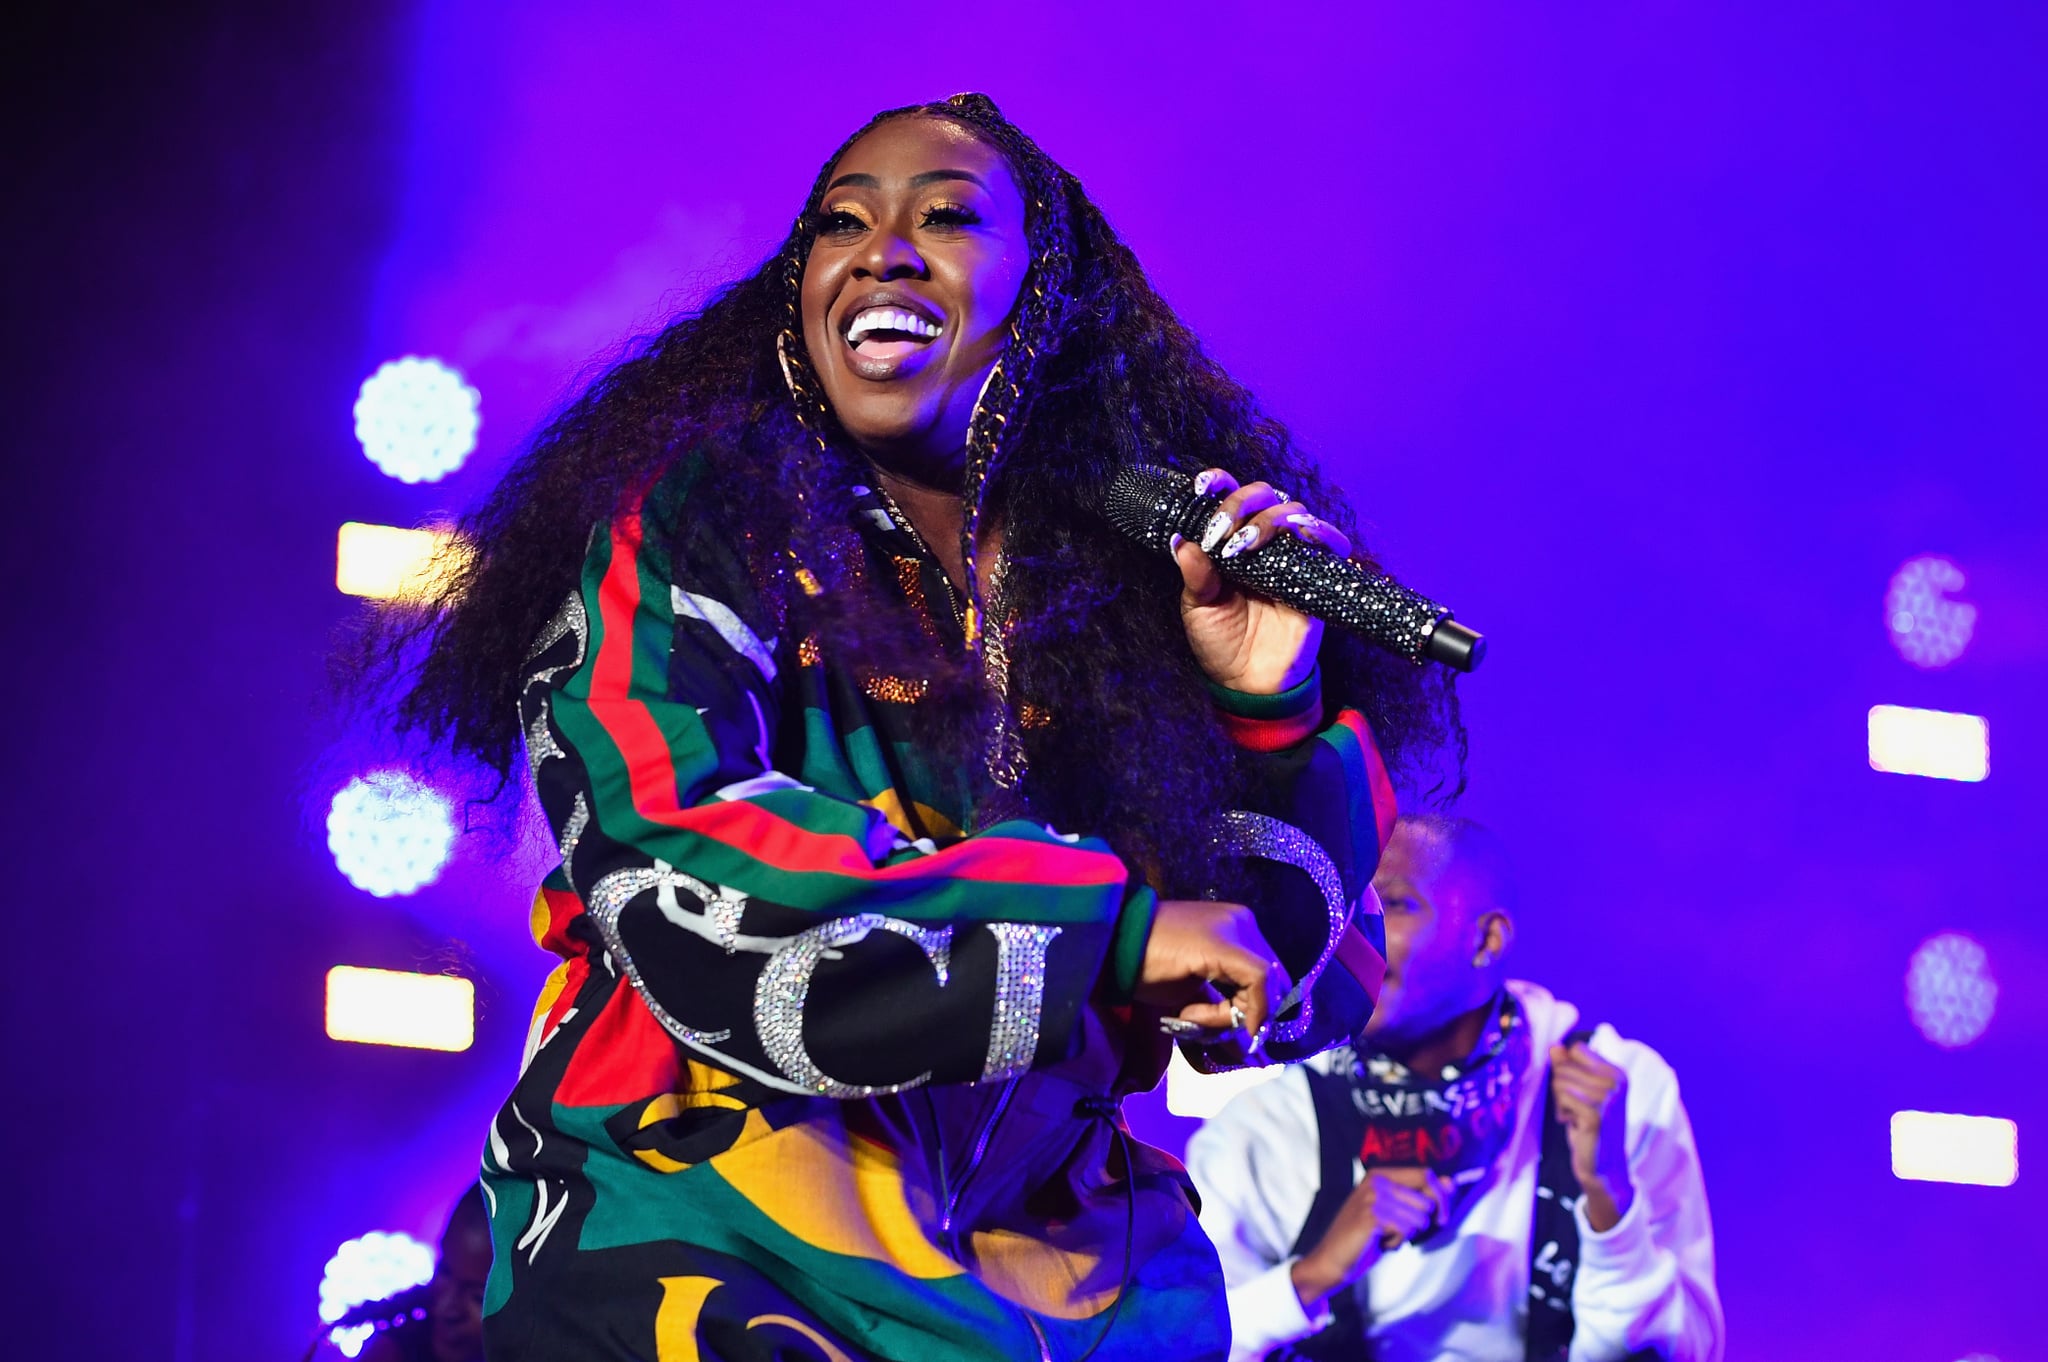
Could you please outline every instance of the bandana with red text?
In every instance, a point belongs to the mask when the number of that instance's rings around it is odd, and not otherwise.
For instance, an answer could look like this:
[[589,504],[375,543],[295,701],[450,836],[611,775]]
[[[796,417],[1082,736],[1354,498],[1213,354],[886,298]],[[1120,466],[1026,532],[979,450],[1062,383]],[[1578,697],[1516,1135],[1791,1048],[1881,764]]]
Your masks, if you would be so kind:
[[1446,1067],[1442,1079],[1423,1078],[1389,1056],[1361,1049],[1351,1063],[1352,1097],[1365,1125],[1358,1157],[1365,1167],[1424,1166],[1459,1184],[1475,1180],[1499,1158],[1515,1127],[1521,1082],[1532,1057],[1529,1027],[1511,996],[1504,990],[1498,997],[1480,1041],[1466,1062]]

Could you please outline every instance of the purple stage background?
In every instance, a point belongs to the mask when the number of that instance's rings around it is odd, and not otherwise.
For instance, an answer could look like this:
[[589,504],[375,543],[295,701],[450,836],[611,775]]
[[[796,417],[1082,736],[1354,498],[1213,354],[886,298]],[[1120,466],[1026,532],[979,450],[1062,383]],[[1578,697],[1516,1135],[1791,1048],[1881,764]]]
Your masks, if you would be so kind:
[[[15,1174],[29,1194],[10,1226],[10,1353],[101,1358],[289,1359],[311,1338],[320,1267],[340,1241],[374,1228],[430,1236],[475,1161],[547,962],[524,938],[530,887],[491,832],[464,837],[445,878],[411,898],[371,899],[336,874],[318,823],[348,764],[320,713],[326,649],[352,607],[332,586],[338,523],[420,524],[481,494],[535,421],[620,344],[769,250],[829,147],[876,107],[983,88],[1087,184],[1181,312],[1350,487],[1394,568],[1491,635],[1493,659],[1463,690],[1473,743],[1468,811],[1509,839],[1527,881],[1519,969],[1663,1051],[1679,1072],[1704,1154],[1735,1359],[2048,1357],[2048,1302],[2032,1283],[2048,1201],[2032,1152],[2048,1122],[2048,843],[2037,823],[2048,803],[2048,478],[2042,473],[2048,12],[2022,4],[1524,8],[1043,4],[1028,8],[375,3],[346,7],[219,6],[181,18],[90,7],[10,43],[7,552],[18,653],[9,681],[18,958],[6,994]],[[405,488],[364,461],[349,428],[356,387],[379,362],[411,352],[455,364],[483,394],[480,451],[444,483]],[[334,1044],[322,1035],[321,977],[333,963],[463,972],[479,981],[478,1044],[459,1056]],[[2005,1116],[2021,1125],[2021,1180],[2003,1189],[1900,1182],[1888,1170],[1887,1119],[1900,1108]],[[2001,994],[1984,1038],[1953,1052],[1924,1041],[1903,1005],[1905,962],[1924,937],[1953,929],[1983,942]],[[1971,650],[1945,671],[1916,671],[1887,641],[1882,597],[1893,569],[1921,552],[1954,559],[1980,612]],[[1877,702],[1988,715],[1991,778],[1968,785],[1870,771],[1863,716]]]

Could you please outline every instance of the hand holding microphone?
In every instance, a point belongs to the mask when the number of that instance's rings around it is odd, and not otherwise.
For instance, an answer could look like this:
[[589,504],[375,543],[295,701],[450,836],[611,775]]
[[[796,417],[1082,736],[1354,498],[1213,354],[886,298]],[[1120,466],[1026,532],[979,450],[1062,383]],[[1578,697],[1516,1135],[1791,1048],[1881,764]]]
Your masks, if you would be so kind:
[[[1190,640],[1213,679],[1232,688],[1270,693],[1305,678],[1312,667],[1320,632],[1301,618],[1338,625],[1418,663],[1429,659],[1469,673],[1485,658],[1485,639],[1451,619],[1451,611],[1385,576],[1347,560],[1351,546],[1337,530],[1262,482],[1240,489],[1228,474],[1212,469],[1199,481],[1171,468],[1133,464],[1112,478],[1103,509],[1111,522],[1140,542],[1174,553],[1184,572],[1183,612],[1233,605],[1208,580],[1187,542],[1210,547],[1207,558],[1223,581],[1253,593],[1265,610],[1249,605],[1237,620],[1190,618]],[[1270,676],[1282,646],[1294,644],[1277,676]],[[1214,624],[1205,644],[1195,633]],[[1269,684],[1237,684],[1227,675]],[[1274,612],[1274,601],[1289,608]]]
[[1283,534],[1312,539],[1340,555],[1348,555],[1351,545],[1336,528],[1316,518],[1306,507],[1264,481],[1241,485],[1226,471],[1209,469],[1189,484],[1195,495],[1216,504],[1197,535],[1171,534],[1168,545],[1182,573],[1181,615],[1193,653],[1209,678],[1222,687],[1255,694],[1276,694],[1302,682],[1314,668],[1324,625],[1319,618],[1264,597],[1236,589],[1224,570],[1239,557],[1262,549]]

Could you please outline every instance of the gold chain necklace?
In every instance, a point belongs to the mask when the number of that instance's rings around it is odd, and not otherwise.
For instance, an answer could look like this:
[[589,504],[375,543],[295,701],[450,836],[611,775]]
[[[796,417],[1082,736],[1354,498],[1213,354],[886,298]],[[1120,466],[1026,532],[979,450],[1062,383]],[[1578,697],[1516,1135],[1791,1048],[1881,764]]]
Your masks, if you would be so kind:
[[[984,681],[998,700],[998,717],[985,752],[986,770],[1002,794],[987,804],[986,816],[976,818],[981,826],[1015,815],[1021,808],[1020,790],[1027,767],[1020,726],[1012,706],[1006,635],[1009,623],[1006,595],[1008,557],[999,549],[990,568],[988,612],[994,626],[983,631],[981,654]],[[938,563],[937,555],[889,491],[879,469],[875,470],[875,491],[892,521],[910,537],[924,555]],[[965,606],[959,590],[941,566],[956,626],[965,629]]]

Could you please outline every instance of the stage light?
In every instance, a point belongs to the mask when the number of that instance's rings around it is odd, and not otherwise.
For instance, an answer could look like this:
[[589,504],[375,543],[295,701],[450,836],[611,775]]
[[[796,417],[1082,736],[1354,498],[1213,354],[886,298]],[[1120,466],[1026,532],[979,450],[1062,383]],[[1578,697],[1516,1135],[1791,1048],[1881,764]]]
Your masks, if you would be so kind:
[[325,1023],[328,1037],[340,1041],[459,1052],[469,1048],[474,1038],[474,985],[466,978],[337,965],[327,973]]
[[1932,555],[1910,559],[1893,574],[1885,600],[1886,623],[1893,645],[1904,659],[1921,668],[1942,668],[1960,657],[1970,642],[1978,610],[1973,604],[1949,599],[1946,593],[1961,590],[1965,583],[1963,573],[1949,560]]
[[409,894],[436,879],[447,861],[454,837],[451,805],[445,798],[402,771],[387,770],[356,778],[335,795],[327,821],[328,843],[338,868],[356,886],[379,897]]
[[362,384],[354,409],[355,431],[367,457],[388,475],[408,483],[433,482],[455,470],[475,448],[480,421],[480,395],[458,371],[434,359],[410,356],[383,364]]
[[1976,941],[1959,933],[1944,933],[1929,938],[1912,954],[1906,978],[1907,1003],[1912,1019],[1929,1041],[1949,1049],[1971,1044],[1983,1034],[1994,1014],[1998,989],[1987,968],[1987,953]]
[[459,538],[450,531],[423,529],[408,529],[346,521],[337,535],[336,586],[345,594],[376,600],[423,597],[432,593],[441,578],[460,563]]
[[1870,766],[1877,771],[1979,783],[1988,777],[1988,722],[1980,716],[1890,705],[1875,705],[1868,715],[1868,749]]
[[[429,1282],[435,1269],[434,1249],[402,1233],[377,1231],[343,1243],[326,1264],[320,1286],[319,1318],[330,1324],[365,1302],[380,1300]],[[364,1324],[331,1331],[329,1338],[346,1357],[356,1357],[376,1325]]]
[[1172,1115],[1205,1119],[1215,1116],[1236,1096],[1278,1077],[1285,1069],[1279,1065],[1235,1070],[1214,1074],[1205,1074],[1195,1070],[1176,1047],[1171,1057],[1167,1074],[1167,1108]]
[[2017,1179],[2017,1123],[2000,1118],[1900,1110],[1891,1117],[1891,1162],[1895,1178],[1998,1187],[2011,1186]]
[[331,1330],[328,1335],[330,1343],[346,1357],[353,1358],[359,1355],[366,1341],[375,1331],[375,1326],[372,1322]]

